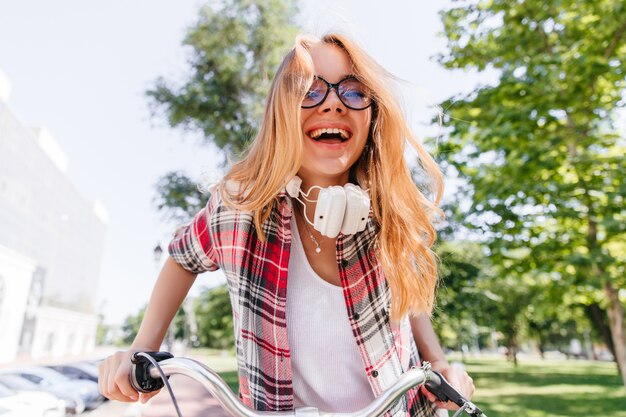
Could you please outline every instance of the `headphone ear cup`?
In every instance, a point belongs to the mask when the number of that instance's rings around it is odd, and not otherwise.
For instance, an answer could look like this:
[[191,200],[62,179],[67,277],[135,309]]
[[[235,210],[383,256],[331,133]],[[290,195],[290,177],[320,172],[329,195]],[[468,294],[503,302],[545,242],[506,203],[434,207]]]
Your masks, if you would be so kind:
[[364,230],[369,217],[370,205],[370,200],[368,195],[363,189],[353,184],[349,183],[344,186],[346,197],[346,208],[341,229],[341,232],[345,235],[351,235]]
[[317,200],[314,223],[314,228],[324,236],[332,238],[336,237],[339,233],[341,229],[344,217],[346,206],[346,194],[344,188],[340,186],[332,186],[320,190]]
[[293,198],[297,198],[299,196],[300,188],[302,181],[302,179],[297,176],[294,176],[287,184],[285,188],[288,195]]

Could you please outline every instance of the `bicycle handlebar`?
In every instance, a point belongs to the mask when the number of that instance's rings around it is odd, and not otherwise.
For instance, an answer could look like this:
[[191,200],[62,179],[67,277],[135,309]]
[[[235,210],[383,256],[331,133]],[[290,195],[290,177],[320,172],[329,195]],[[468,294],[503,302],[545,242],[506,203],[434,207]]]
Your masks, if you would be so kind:
[[207,391],[217,400],[223,409],[233,417],[377,417],[384,413],[403,395],[410,389],[422,384],[441,401],[452,401],[458,405],[471,416],[478,417],[486,417],[481,410],[450,386],[442,375],[430,369],[430,364],[426,362],[424,366],[412,368],[401,376],[396,382],[365,408],[352,413],[330,413],[321,411],[311,407],[300,408],[290,411],[258,411],[244,405],[217,373],[205,365],[195,360],[183,357],[175,358],[167,352],[138,352],[133,355],[130,379],[132,387],[141,392],[149,392],[157,390],[163,387],[164,383],[161,376],[161,370],[165,376],[178,374],[187,376],[202,384]]

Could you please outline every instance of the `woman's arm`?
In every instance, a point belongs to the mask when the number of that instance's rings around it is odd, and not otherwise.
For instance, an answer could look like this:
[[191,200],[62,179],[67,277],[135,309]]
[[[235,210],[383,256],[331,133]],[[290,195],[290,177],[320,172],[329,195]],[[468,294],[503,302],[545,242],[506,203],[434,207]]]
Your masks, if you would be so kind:
[[436,369],[450,367],[446,359],[433,328],[430,318],[425,313],[410,317],[412,331],[421,359],[429,361],[433,366],[438,365]]
[[176,263],[172,258],[168,257],[162,269],[156,282],[139,330],[129,350],[125,351],[119,351],[105,359],[99,366],[99,377],[98,381],[100,391],[106,398],[127,402],[136,401],[140,398],[143,403],[158,392],[138,394],[129,383],[130,367],[130,360],[133,353],[139,351],[155,351],[159,349],[170,323],[187,294],[195,279],[196,275],[186,270]]
[[138,347],[143,348],[148,347],[153,350],[158,350],[164,338],[171,321],[188,293],[196,277],[196,275],[184,269],[170,257],[168,257],[162,269],[156,282],[148,305],[138,333],[130,348]]
[[[441,373],[447,379],[449,383],[468,399],[471,399],[475,389],[472,378],[462,368],[450,365],[447,360],[432,326],[430,318],[425,314],[410,317],[412,332],[420,355],[420,359],[428,361],[431,363],[433,369]],[[443,403],[437,402],[440,408],[455,409],[459,407],[451,403]],[[424,389],[422,390],[430,401],[435,401],[434,395]]]

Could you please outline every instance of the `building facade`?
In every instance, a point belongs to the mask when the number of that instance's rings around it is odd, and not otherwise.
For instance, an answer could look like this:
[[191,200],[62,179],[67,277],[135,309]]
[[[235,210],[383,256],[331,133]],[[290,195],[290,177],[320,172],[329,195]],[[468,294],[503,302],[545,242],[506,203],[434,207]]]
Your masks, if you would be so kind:
[[105,234],[105,219],[100,208],[84,198],[71,184],[65,174],[67,159],[50,134],[44,129],[32,129],[22,124],[8,107],[7,87],[0,96],[0,338],[0,362],[10,361],[20,356],[36,358],[86,353],[94,348],[97,320],[95,302]]

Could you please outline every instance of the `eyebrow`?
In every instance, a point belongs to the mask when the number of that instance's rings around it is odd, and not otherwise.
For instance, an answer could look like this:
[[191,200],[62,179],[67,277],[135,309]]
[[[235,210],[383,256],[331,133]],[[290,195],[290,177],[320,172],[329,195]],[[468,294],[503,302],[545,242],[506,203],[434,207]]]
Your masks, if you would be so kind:
[[[342,76],[341,76],[337,82],[340,82],[346,79],[350,78],[354,78],[358,80],[360,79],[354,74],[346,74]],[[316,74],[315,77],[320,78],[328,82],[329,82],[327,79],[318,74]]]

